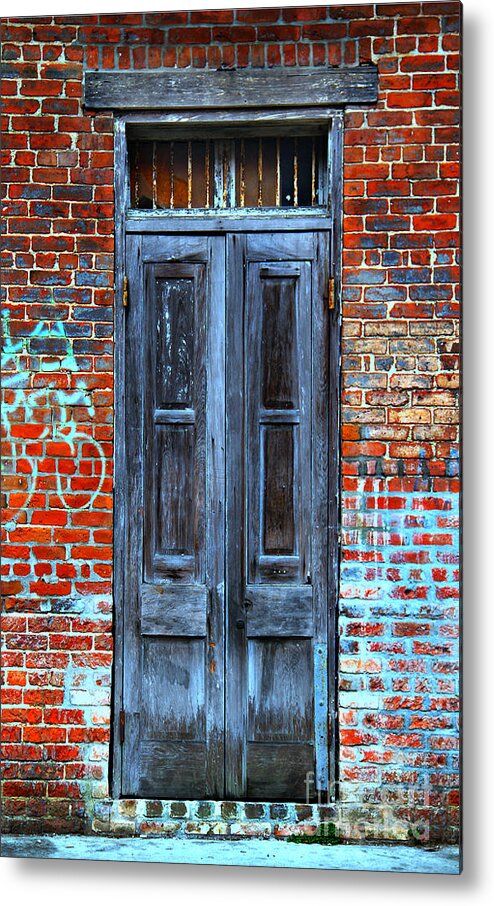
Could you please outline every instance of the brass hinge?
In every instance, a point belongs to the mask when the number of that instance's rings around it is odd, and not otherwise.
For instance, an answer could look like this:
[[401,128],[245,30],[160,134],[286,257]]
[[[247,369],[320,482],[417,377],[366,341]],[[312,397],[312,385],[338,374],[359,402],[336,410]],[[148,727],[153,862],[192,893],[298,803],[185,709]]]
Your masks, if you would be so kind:
[[119,715],[120,740],[120,744],[123,745],[125,738],[125,710],[121,708]]
[[329,281],[328,290],[328,308],[331,310],[335,308],[335,282],[334,277],[330,277]]
[[123,280],[123,284],[122,303],[125,308],[128,306],[128,277],[124,276]]

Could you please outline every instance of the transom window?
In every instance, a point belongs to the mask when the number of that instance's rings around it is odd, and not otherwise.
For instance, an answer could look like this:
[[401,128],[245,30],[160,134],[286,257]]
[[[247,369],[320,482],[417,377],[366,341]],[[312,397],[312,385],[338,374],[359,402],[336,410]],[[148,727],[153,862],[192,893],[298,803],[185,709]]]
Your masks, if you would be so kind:
[[327,134],[275,135],[271,132],[263,135],[211,136],[185,136],[178,134],[165,140],[160,138],[133,137],[129,141],[130,205],[131,209],[146,210],[297,208],[313,209],[327,206]]

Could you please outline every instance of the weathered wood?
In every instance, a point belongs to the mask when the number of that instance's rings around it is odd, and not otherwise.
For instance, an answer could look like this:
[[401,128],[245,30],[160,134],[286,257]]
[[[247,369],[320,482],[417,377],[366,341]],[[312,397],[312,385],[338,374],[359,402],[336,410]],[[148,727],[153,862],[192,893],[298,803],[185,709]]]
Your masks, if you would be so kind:
[[248,742],[312,742],[314,733],[314,716],[312,686],[312,645],[309,639],[280,639],[259,638],[248,645]]
[[263,390],[261,404],[266,411],[279,409],[292,410],[298,407],[298,370],[296,325],[296,291],[295,280],[283,280],[284,276],[297,278],[300,274],[300,268],[285,274],[275,268],[261,267],[260,278],[273,278],[262,285],[264,301],[262,323],[261,360],[262,386]]
[[191,425],[195,424],[195,409],[183,408],[185,409],[156,409],[154,413],[154,421],[155,425],[164,424],[171,425],[175,424],[186,425]]
[[288,595],[280,596],[278,587],[269,585],[247,585],[245,592],[246,633],[248,638],[259,637],[312,637],[314,633],[314,625],[312,601],[313,594],[311,586],[290,586]]
[[227,258],[226,265],[228,296],[226,331],[226,433],[228,440],[226,467],[226,633],[226,676],[233,679],[225,685],[225,796],[234,799],[245,798],[246,784],[247,684],[245,632],[241,624],[245,619],[243,604],[245,584],[245,536],[244,531],[245,509],[245,460],[243,454],[245,432],[243,404],[244,334],[243,316],[244,276],[243,266],[246,235],[231,234],[227,238]]
[[124,775],[122,789],[126,796],[149,795],[172,797],[221,796],[223,789],[223,553],[224,511],[221,504],[224,448],[222,421],[224,403],[215,355],[224,356],[221,337],[224,332],[224,239],[217,237],[127,236],[127,272],[129,276],[130,300],[127,314],[126,351],[133,370],[127,384],[126,424],[129,537],[126,546],[125,645],[124,679],[126,708],[131,716],[123,748]]
[[235,209],[214,210],[197,212],[175,211],[148,214],[143,216],[141,212],[128,212],[126,222],[127,233],[197,233],[269,232],[274,233],[299,232],[306,230],[329,230],[331,223],[328,212],[323,213],[320,209],[280,209],[279,213],[261,209],[246,209],[239,211]]
[[292,553],[296,547],[295,502],[294,476],[295,470],[295,443],[293,426],[268,426],[261,427],[261,447],[263,484],[261,494],[263,514],[262,519],[262,549],[266,554],[275,556]]
[[[156,262],[143,263],[147,301],[144,320],[146,378],[143,386],[146,442],[144,503],[144,550],[147,580],[152,582],[155,576],[189,582],[205,583],[205,506],[206,340],[205,323],[206,301],[206,267],[204,261],[191,263],[182,261]],[[177,415],[181,404],[188,413],[190,407],[194,413],[193,425],[187,418],[181,423]],[[169,423],[164,415],[169,406],[172,417]],[[153,416],[158,409],[160,415],[159,422]]]
[[159,585],[154,586],[144,585],[141,591],[141,631],[143,635],[180,636],[193,636],[200,637],[206,635],[206,623],[208,599],[206,586],[190,585],[169,586]]
[[312,555],[315,567],[312,579],[315,621],[314,644],[314,704],[316,716],[315,755],[316,764],[315,779],[317,789],[327,791],[329,782],[328,769],[328,712],[329,708],[327,666],[328,620],[328,475],[329,468],[328,445],[328,417],[330,396],[328,351],[329,341],[329,312],[327,301],[330,267],[329,234],[317,234],[316,239],[316,253],[312,276],[314,297],[320,299],[322,304],[313,306],[312,319],[312,358],[311,363],[312,383]]
[[225,773],[224,747],[225,695],[225,450],[226,446],[225,425],[225,245],[223,237],[209,237],[208,242],[208,309],[206,317],[206,377],[207,399],[206,445],[206,583],[208,590],[206,672],[206,735],[208,747],[206,763],[206,795],[212,798],[220,798],[224,795]]
[[328,158],[330,167],[331,207],[333,223],[331,260],[335,282],[335,307],[329,312],[329,369],[328,376],[329,398],[329,461],[331,465],[328,475],[328,622],[328,682],[330,726],[329,735],[329,774],[331,783],[330,794],[333,801],[338,795],[338,729],[337,725],[338,705],[337,693],[338,671],[338,604],[339,590],[341,503],[340,479],[341,361],[341,285],[343,242],[343,155],[344,123],[342,113],[337,113],[332,117]]
[[174,272],[155,268],[154,277],[156,281],[160,280],[160,299],[158,329],[156,340],[157,351],[156,360],[156,408],[175,409],[192,406],[192,385],[194,380],[194,279],[196,275],[193,267],[183,265]]
[[[143,644],[143,669],[141,719],[140,733],[143,740],[184,741],[205,739],[205,698],[204,639],[154,637],[145,637]],[[176,780],[169,792],[173,796]],[[187,764],[183,764],[182,771],[187,772]]]
[[328,725],[328,645],[316,639],[313,651],[313,667],[314,673],[313,682],[315,695],[314,700],[314,729],[315,751],[315,771],[314,784],[317,790],[328,791],[329,779],[329,748]]
[[[287,425],[298,425],[300,422],[300,410],[294,407],[289,409],[284,409],[266,408],[260,407],[259,412],[259,424],[269,424],[274,425],[278,424]],[[266,386],[267,381],[265,380],[264,386]],[[271,373],[274,369],[270,369]],[[282,383],[280,378],[280,384]]]
[[292,67],[284,69],[182,72],[170,71],[112,71],[86,72],[84,78],[84,105],[90,109],[147,110],[186,108],[231,108],[292,106],[339,105],[376,102],[378,94],[378,67],[367,65],[354,68],[309,69]]
[[261,278],[276,278],[297,277],[301,275],[301,268],[299,264],[291,262],[278,262],[280,263],[262,265],[259,270],[259,274]]
[[251,742],[248,747],[247,764],[247,784],[246,795],[249,800],[272,801],[306,801],[314,796],[313,770],[314,754],[313,745],[297,743],[267,743]]
[[[252,479],[247,489],[248,507],[247,517],[249,581],[305,582],[305,563],[308,559],[309,527],[305,500],[309,500],[310,469],[303,467],[308,453],[302,454],[301,445],[308,450],[310,443],[310,389],[304,386],[310,379],[310,320],[302,310],[310,296],[310,269],[306,259],[311,257],[312,237],[297,236],[286,237],[283,247],[272,237],[249,237],[246,264],[247,295],[246,300],[247,347],[250,359],[246,391],[248,428],[247,441],[248,469]],[[278,414],[282,405],[290,417],[284,426]],[[273,424],[269,419],[270,407],[277,414]],[[298,420],[291,418],[295,408],[299,413]]]
[[156,485],[153,497],[153,515],[155,519],[155,549],[151,554],[167,554],[191,555],[195,547],[195,534],[194,530],[196,503],[196,489],[194,479],[194,427],[190,425],[156,425],[154,457]]
[[[149,798],[167,799],[171,798],[180,799],[193,798],[206,788],[207,752],[206,743],[199,741],[177,741],[173,740],[163,741],[150,740],[141,743],[140,754],[140,777],[137,795]],[[196,792],[191,794],[191,790]]]
[[[325,490],[314,473],[312,445],[325,443],[318,435],[328,429],[323,419],[317,422],[322,403],[312,398],[311,333],[315,309],[325,306],[320,282],[310,275],[318,270],[318,241],[316,235],[312,233],[230,236],[236,283],[228,297],[231,325],[228,337],[227,364],[231,355],[231,372],[227,382],[227,414],[229,505],[237,520],[231,525],[227,522],[227,537],[232,533],[226,566],[232,577],[229,587],[229,646],[227,650],[227,676],[235,676],[235,690],[226,685],[227,715],[227,777],[234,778],[232,788],[239,797],[304,798],[307,772],[312,772],[312,795],[315,789],[315,697],[325,695],[325,689],[316,688],[313,654],[314,628],[325,621],[313,614],[313,575],[323,588],[328,578],[324,560],[310,556],[314,517],[313,482],[316,492]],[[268,432],[290,433],[289,448],[279,442],[267,456],[262,437]],[[298,705],[293,706],[289,675],[297,676]],[[276,370],[265,367],[266,357],[274,351]],[[229,750],[233,719],[236,746]],[[327,600],[318,595],[317,607],[327,607]],[[321,348],[327,349],[324,334],[318,341]],[[248,703],[249,726],[245,728],[245,711]],[[291,372],[280,377],[279,369]],[[276,360],[278,339],[281,352]],[[268,328],[263,318],[272,319]]]
[[[134,682],[133,733],[127,744],[138,764],[128,768],[127,795],[149,787],[150,777],[159,777],[161,769],[149,747],[156,737],[165,745],[180,738],[185,745],[192,731],[207,753],[203,787],[191,790],[192,767],[187,795],[226,795],[241,799],[257,788],[273,798],[302,798],[305,772],[314,772],[319,790],[326,788],[324,761],[316,752],[324,751],[325,661],[312,646],[325,644],[327,570],[324,559],[325,529],[324,462],[327,470],[327,325],[323,297],[327,274],[327,239],[311,233],[230,236],[227,269],[222,237],[129,235],[130,265],[135,330],[129,344],[145,389],[140,401],[135,381],[129,390],[132,443],[143,467],[146,440],[156,431],[196,431],[201,412],[202,361],[206,363],[206,495],[205,537],[209,550],[205,575],[190,526],[180,509],[201,485],[202,470],[192,478],[191,461],[180,446],[175,477],[167,473],[163,486],[181,488],[175,508],[167,497],[157,511],[158,532],[145,582],[140,581],[139,539],[150,521],[141,509],[153,503],[153,490],[133,497],[134,564],[129,584],[136,581],[140,605],[134,664],[127,665]],[[194,360],[179,386],[174,382],[182,367],[180,360],[170,382],[157,366],[156,305],[165,306],[165,297],[154,290],[156,279],[191,279],[198,267],[207,268],[208,278],[194,283],[197,296],[205,297],[205,315],[194,314]],[[194,714],[205,714],[206,728],[192,714],[185,687],[165,692],[174,704],[164,740],[160,708],[169,674],[185,677],[187,644],[191,645],[191,662],[206,680]],[[278,776],[269,794],[262,772],[270,769],[272,741],[277,741]],[[289,448],[277,442],[270,454],[259,441],[260,431],[290,436]],[[223,569],[227,570],[226,688],[223,676]],[[228,449],[225,563],[223,559],[225,414]],[[267,353],[279,344],[278,367],[290,373],[283,378],[265,366]],[[186,322],[177,321],[174,340],[191,361],[190,345],[180,340]],[[299,712],[292,702],[289,675],[295,661],[297,681]],[[167,640],[180,640],[180,670]],[[184,778],[170,785],[167,795],[178,795]],[[136,626],[131,593],[127,626]],[[133,432],[131,425],[146,417],[146,430]],[[164,452],[150,462],[155,471],[166,458]],[[274,662],[286,680],[280,683],[271,670]],[[227,785],[223,786],[223,745],[226,732],[225,764]],[[228,314],[228,347],[225,352],[225,303]],[[244,536],[246,502],[250,541]],[[163,361],[175,360],[171,344]],[[271,682],[270,695],[264,700],[261,691]],[[190,304],[189,296],[180,295],[181,304]],[[293,756],[299,773],[294,781]],[[148,690],[157,683],[156,698]],[[225,359],[228,370],[224,394]],[[208,340],[205,357],[203,330]]]
[[204,135],[205,127],[220,127],[221,134],[230,137],[238,137],[240,127],[243,135],[259,136],[272,132],[276,135],[290,135],[305,134],[309,131],[314,134],[327,135],[329,120],[334,111],[331,107],[321,106],[287,107],[260,107],[241,109],[204,108],[196,109],[187,108],[183,109],[148,111],[128,111],[122,114],[121,119],[127,126],[129,137],[133,138],[162,139],[164,134],[163,127],[166,126],[166,135],[173,139],[177,137],[193,139]]

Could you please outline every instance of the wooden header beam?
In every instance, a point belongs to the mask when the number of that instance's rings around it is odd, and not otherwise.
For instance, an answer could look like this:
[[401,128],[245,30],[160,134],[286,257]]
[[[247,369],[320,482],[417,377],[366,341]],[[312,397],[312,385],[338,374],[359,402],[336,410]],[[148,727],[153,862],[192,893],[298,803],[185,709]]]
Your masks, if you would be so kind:
[[331,106],[376,102],[378,97],[378,71],[374,65],[367,65],[354,68],[310,69],[300,68],[258,70],[178,71],[154,71],[150,72],[110,71],[86,72],[84,80],[84,104],[89,109],[148,110],[211,108],[232,108]]

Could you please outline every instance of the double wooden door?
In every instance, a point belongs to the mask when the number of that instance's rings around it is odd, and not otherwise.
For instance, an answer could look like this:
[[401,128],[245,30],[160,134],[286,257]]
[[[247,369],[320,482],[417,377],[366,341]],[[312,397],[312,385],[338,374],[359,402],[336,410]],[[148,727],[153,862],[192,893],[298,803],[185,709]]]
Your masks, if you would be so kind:
[[328,414],[328,233],[311,231],[212,235],[128,234],[126,250],[129,302],[126,314],[125,367],[126,518],[123,586],[123,706],[125,718],[121,795],[160,798],[225,798],[273,801],[302,800],[328,785]]

